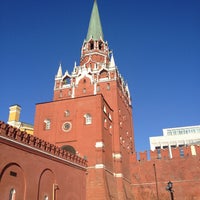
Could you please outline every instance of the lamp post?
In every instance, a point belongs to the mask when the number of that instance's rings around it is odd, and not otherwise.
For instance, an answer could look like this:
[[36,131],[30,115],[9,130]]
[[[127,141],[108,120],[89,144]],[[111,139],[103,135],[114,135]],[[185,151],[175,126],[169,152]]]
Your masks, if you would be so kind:
[[173,184],[170,180],[167,184],[166,190],[170,192],[171,200],[174,200],[174,198],[173,191],[174,193],[173,188]]

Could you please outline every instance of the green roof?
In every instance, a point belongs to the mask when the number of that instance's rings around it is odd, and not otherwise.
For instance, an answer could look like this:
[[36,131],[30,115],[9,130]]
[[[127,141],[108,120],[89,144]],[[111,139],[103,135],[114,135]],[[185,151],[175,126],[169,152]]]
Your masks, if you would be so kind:
[[88,31],[86,39],[87,41],[91,38],[93,38],[95,40],[99,40],[101,37],[103,40],[103,34],[100,18],[98,8],[97,2],[98,1],[94,0],[94,3],[90,19]]

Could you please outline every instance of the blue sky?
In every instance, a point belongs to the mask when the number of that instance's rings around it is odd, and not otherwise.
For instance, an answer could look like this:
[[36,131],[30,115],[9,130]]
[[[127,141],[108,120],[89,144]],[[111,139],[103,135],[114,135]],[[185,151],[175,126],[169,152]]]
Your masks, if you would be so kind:
[[[115,61],[121,74],[128,83],[132,98],[136,151],[143,151],[149,148],[149,137],[161,135],[163,128],[193,125],[200,125],[200,11],[200,0],[125,0],[121,1],[112,0],[106,1],[98,0],[98,4],[103,28],[104,36],[114,53]],[[10,105],[19,104],[22,108],[21,121],[34,123],[35,103],[51,101],[53,96],[54,78],[61,61],[64,70],[71,72],[75,61],[79,62],[81,45],[86,36],[93,0],[17,0],[0,0],[0,63],[1,75],[0,120],[7,122]]]

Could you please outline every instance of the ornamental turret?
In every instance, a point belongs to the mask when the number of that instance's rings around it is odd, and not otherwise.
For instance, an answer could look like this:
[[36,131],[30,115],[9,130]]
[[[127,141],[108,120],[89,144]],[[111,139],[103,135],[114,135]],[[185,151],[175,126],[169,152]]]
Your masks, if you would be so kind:
[[[107,41],[104,40],[104,36],[99,13],[97,1],[95,0],[93,6],[90,19],[87,33],[86,37],[83,42],[81,50],[80,63],[78,66],[75,62],[71,75],[67,70],[63,75],[61,64],[59,65],[57,73],[55,77],[54,96],[54,100],[58,100],[90,95],[95,95],[98,93],[102,93],[103,95],[107,95],[104,89],[109,88],[112,81],[117,81],[120,88],[125,97],[127,104],[131,105],[130,93],[127,86],[119,72],[115,63],[113,54],[110,50]],[[107,86],[103,86],[106,82]]]

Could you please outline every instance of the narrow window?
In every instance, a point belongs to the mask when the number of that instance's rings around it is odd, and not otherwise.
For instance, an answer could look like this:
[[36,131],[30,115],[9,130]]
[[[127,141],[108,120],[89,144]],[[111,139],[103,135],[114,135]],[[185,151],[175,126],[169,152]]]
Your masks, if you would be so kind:
[[107,90],[110,90],[110,84],[108,82],[107,86]]
[[109,119],[112,120],[112,117],[110,113],[109,114]]
[[50,130],[51,125],[51,121],[49,119],[45,119],[47,120],[44,120],[45,126],[45,130]]
[[90,42],[90,50],[93,50],[94,48],[94,42]]
[[10,191],[9,198],[9,200],[15,200],[16,198],[16,191],[13,187]]
[[110,125],[109,128],[109,133],[112,134],[112,125]]
[[97,86],[97,92],[101,91],[100,90],[100,86],[98,84]]
[[44,200],[48,200],[48,196],[46,194],[44,197]]
[[101,42],[99,42],[99,50],[103,50],[103,43]]
[[106,107],[104,105],[103,110],[106,114]]
[[85,119],[85,124],[92,124],[92,118],[90,114],[88,113],[84,115]]
[[107,128],[107,119],[104,119],[104,128],[108,129]]
[[67,109],[64,113],[65,117],[68,117],[70,115],[70,111],[68,110]]

